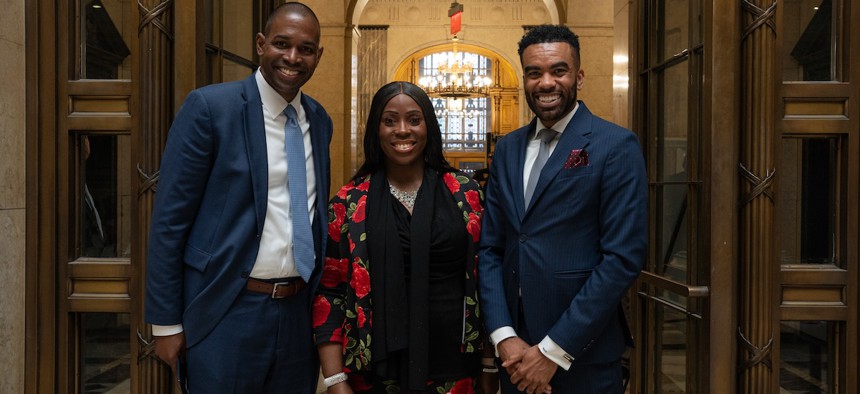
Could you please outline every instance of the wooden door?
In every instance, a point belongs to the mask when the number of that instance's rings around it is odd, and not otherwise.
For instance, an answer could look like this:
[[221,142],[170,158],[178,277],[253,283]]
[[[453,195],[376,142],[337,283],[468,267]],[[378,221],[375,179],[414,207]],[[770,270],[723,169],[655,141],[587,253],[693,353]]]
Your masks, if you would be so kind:
[[797,0],[785,2],[778,16],[779,66],[777,70],[781,81],[775,102],[778,121],[776,211],[775,230],[777,234],[778,253],[775,257],[776,322],[773,334],[773,386],[790,393],[853,393],[858,391],[858,356],[857,352],[858,314],[858,185],[860,178],[860,94],[860,52],[857,38],[860,28],[848,24],[860,17],[860,3],[848,0]]
[[34,208],[28,209],[27,278],[27,312],[28,330],[25,387],[27,393],[164,393],[176,389],[165,365],[153,357],[148,325],[143,321],[144,283],[147,236],[163,144],[174,114],[188,91],[204,84],[230,79],[231,71],[247,76],[253,68],[253,33],[260,30],[262,16],[273,8],[274,1],[247,0],[240,2],[222,0],[178,2],[107,0],[77,0],[69,2],[38,1],[28,7],[28,76],[28,130],[28,196]]
[[702,242],[709,234],[703,211],[706,195],[703,185],[702,128],[702,64],[705,53],[702,30],[702,2],[645,1],[639,4],[638,27],[644,33],[637,42],[640,71],[636,83],[637,101],[636,128],[645,151],[649,177],[649,253],[645,268],[634,288],[630,306],[636,344],[632,354],[630,392],[643,393],[703,392],[707,384],[707,348],[709,285],[709,265]]

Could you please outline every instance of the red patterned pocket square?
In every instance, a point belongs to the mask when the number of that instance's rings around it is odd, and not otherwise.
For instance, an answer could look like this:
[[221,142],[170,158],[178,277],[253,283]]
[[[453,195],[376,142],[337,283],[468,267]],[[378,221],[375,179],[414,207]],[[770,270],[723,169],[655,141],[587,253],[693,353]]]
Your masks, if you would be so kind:
[[573,149],[568,156],[564,164],[564,169],[568,169],[578,167],[584,167],[589,165],[589,157],[587,151],[584,149]]

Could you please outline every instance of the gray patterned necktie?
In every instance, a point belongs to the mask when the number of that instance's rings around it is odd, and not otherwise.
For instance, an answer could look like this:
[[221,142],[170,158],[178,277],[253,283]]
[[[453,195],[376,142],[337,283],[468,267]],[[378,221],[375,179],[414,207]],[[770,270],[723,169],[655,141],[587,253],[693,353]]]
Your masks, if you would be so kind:
[[541,129],[537,136],[541,141],[538,153],[533,166],[532,166],[525,190],[525,199],[526,207],[527,209],[530,205],[531,200],[542,169],[544,166],[549,156],[549,143],[558,133],[557,131],[550,129]]

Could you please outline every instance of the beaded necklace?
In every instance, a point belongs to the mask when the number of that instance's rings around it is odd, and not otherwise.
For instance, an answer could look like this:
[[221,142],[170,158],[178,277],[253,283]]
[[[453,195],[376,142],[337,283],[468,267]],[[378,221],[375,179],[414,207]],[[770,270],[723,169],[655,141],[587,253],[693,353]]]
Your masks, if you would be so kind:
[[389,184],[390,193],[408,209],[411,211],[413,209],[415,201],[417,196],[418,190],[410,191],[402,191],[398,189],[391,184]]

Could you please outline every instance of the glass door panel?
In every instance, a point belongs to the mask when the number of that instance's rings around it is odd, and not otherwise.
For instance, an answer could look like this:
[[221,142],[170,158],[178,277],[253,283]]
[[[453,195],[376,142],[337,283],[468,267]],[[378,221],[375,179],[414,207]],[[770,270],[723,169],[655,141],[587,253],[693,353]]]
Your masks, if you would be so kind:
[[839,46],[839,24],[833,21],[839,21],[839,0],[797,0],[784,2],[783,21],[783,81],[833,81],[839,79],[837,74],[838,66],[837,58]]
[[68,156],[78,163],[69,167],[71,198],[70,212],[77,212],[70,239],[72,256],[65,268],[64,294],[66,294],[63,307],[69,329],[68,345],[69,360],[76,360],[68,366],[70,386],[68,392],[91,393],[129,393],[131,386],[132,350],[130,317],[132,292],[131,281],[131,230],[130,135],[122,133],[89,130],[75,132],[69,145],[75,153]]
[[205,14],[207,19],[205,36],[208,68],[208,82],[213,83],[240,80],[249,76],[252,71],[256,69],[256,48],[255,39],[256,33],[263,30],[263,9],[270,9],[258,0],[216,0],[204,2]]
[[780,392],[796,394],[822,394],[835,392],[836,384],[835,374],[840,363],[835,360],[842,358],[841,335],[843,324],[830,321],[783,321],[780,325]]
[[84,135],[79,136],[83,163],[80,182],[82,207],[79,219],[79,245],[77,256],[101,258],[129,258],[131,246],[131,231],[130,184],[119,180],[128,178],[130,149],[128,135]]
[[130,316],[126,313],[78,313],[77,318],[79,330],[78,345],[80,380],[79,392],[88,394],[115,393],[126,393],[130,392],[131,363],[129,350],[131,345],[129,340],[130,324],[129,320]]
[[670,393],[687,393],[686,374],[686,367],[688,355],[686,342],[688,332],[685,315],[681,312],[660,304],[655,304],[656,315],[661,323],[655,333],[655,347],[653,352],[654,358],[654,364],[657,368],[657,376],[655,380],[655,392]]
[[780,258],[783,265],[800,264],[821,264],[841,266],[845,263],[839,261],[837,251],[841,246],[837,244],[839,229],[839,218],[844,217],[845,213],[839,210],[837,204],[837,192],[845,189],[839,178],[840,167],[838,154],[842,139],[836,137],[782,138],[782,177],[779,186],[780,197],[779,222],[782,229]]
[[[639,334],[642,339],[642,345],[639,350],[644,370],[640,367],[640,373],[647,375],[640,378],[632,392],[659,393],[696,393],[703,389],[699,383],[702,343],[704,339],[701,306],[705,299],[695,293],[684,295],[655,286],[648,286],[652,289],[637,292],[639,300],[638,306],[648,317],[649,322]],[[654,285],[658,282],[648,279],[649,285]]]
[[637,109],[642,119],[636,127],[646,151],[649,179],[649,257],[636,287],[638,301],[633,315],[637,345],[634,351],[631,393],[691,393],[704,391],[702,375],[707,369],[707,360],[701,357],[706,326],[701,323],[708,294],[708,266],[698,245],[708,236],[706,224],[700,218],[703,195],[701,170],[702,110],[702,61],[704,54],[699,26],[701,22],[701,2],[670,0],[652,0],[643,3],[642,33],[645,38],[644,51],[640,55],[644,62],[639,81],[639,90],[645,92]]
[[136,34],[137,20],[135,11],[136,3],[122,0],[84,0],[79,2],[80,27],[78,31],[80,45],[76,46],[78,53],[75,64],[73,79],[131,79],[131,53],[130,46],[131,38]]

